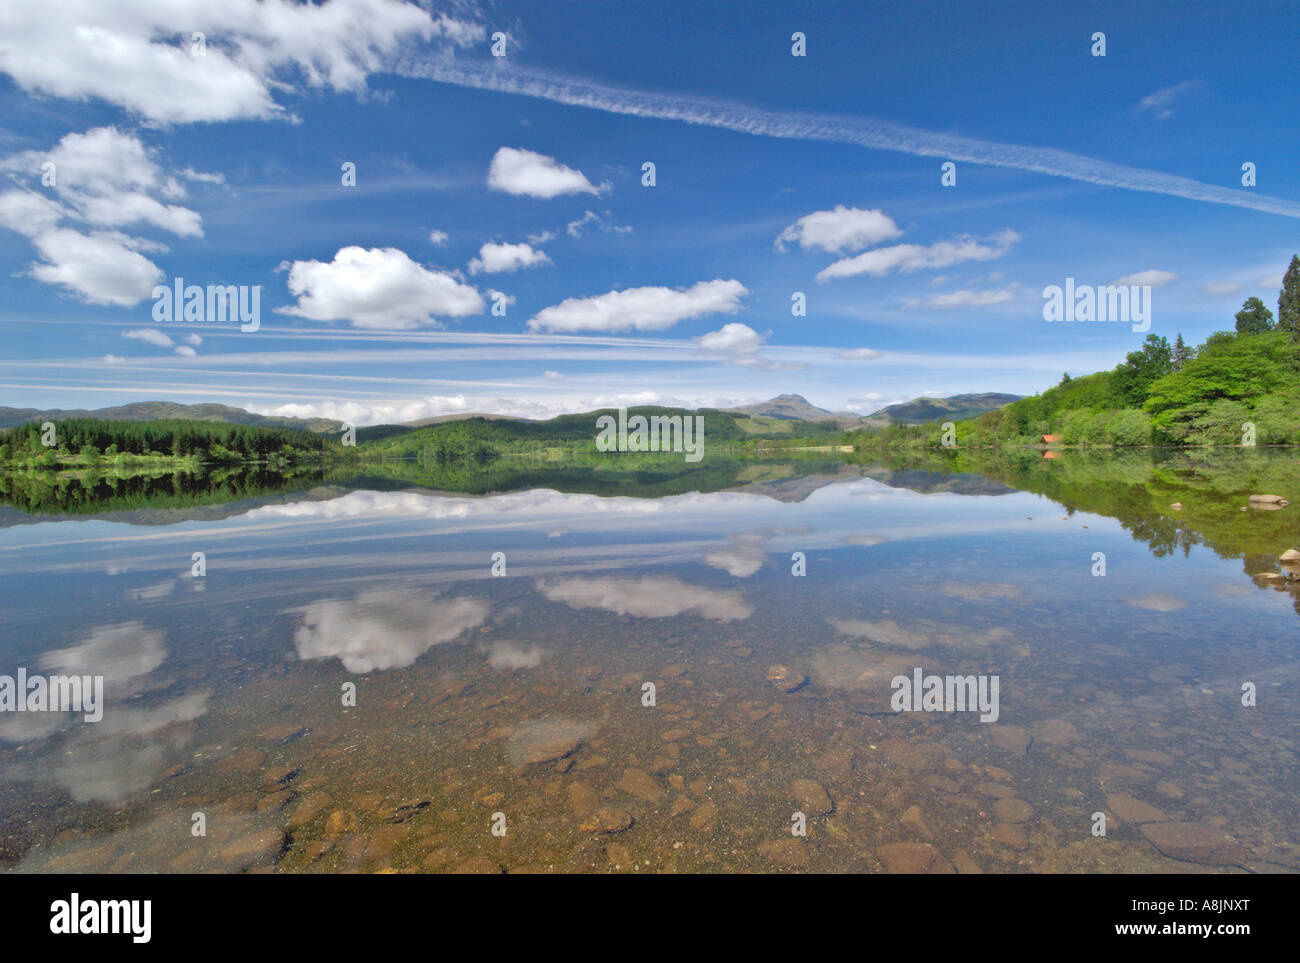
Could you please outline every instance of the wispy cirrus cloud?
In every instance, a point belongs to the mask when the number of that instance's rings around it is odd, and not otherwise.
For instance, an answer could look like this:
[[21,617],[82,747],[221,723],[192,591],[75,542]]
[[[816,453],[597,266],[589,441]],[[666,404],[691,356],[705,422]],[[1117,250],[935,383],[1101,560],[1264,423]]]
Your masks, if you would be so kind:
[[1177,84],[1158,89],[1142,98],[1137,105],[1137,109],[1143,112],[1152,113],[1160,120],[1167,119],[1174,114],[1173,104],[1178,100],[1197,89],[1200,85],[1194,81],[1184,81]]
[[482,64],[444,58],[401,56],[390,67],[397,74],[461,86],[535,98],[617,114],[671,120],[768,137],[853,144],[862,147],[1028,171],[1099,185],[1257,210],[1300,219],[1300,201],[1222,187],[1164,172],[1118,164],[1059,149],[1004,143],[930,131],[875,118],[776,111],[685,94],[648,93],[561,75],[518,65]]

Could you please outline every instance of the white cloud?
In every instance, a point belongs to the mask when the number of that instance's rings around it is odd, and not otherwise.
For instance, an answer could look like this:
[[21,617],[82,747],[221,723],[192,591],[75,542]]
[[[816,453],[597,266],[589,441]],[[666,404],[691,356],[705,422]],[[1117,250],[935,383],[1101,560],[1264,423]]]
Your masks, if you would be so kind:
[[478,257],[470,261],[468,266],[471,274],[513,272],[521,268],[528,268],[553,263],[546,253],[525,243],[514,244],[489,242],[481,246]]
[[546,199],[568,194],[586,193],[598,195],[612,189],[608,183],[594,186],[581,171],[560,164],[553,158],[529,150],[503,147],[493,156],[488,175],[489,188],[515,195]]
[[737,355],[751,355],[757,352],[766,339],[747,325],[737,322],[730,322],[717,331],[711,332],[697,339],[701,347],[709,351]]
[[848,349],[838,352],[837,356],[842,359],[847,360],[870,360],[879,357],[881,352],[875,349],[867,348],[858,348],[856,349]]
[[[484,26],[429,13],[414,4],[390,0],[332,0],[323,4],[265,0],[171,0],[165,3],[128,2],[104,3],[99,0],[9,0],[0,6],[0,66],[22,89],[72,100],[100,99],[158,123],[184,123],[287,116],[272,95],[301,80],[311,87],[363,93],[368,74],[380,69],[405,41],[420,39],[465,46],[485,38]],[[202,57],[192,53],[192,34],[197,31],[207,36]]]
[[122,331],[122,337],[142,341],[160,347],[173,347],[174,343],[169,335],[162,331],[155,328],[141,328]]
[[987,290],[959,290],[931,296],[924,299],[912,299],[905,302],[904,307],[910,309],[922,308],[945,309],[972,307],[980,307],[1004,303],[1014,298],[1014,285],[1005,289]]
[[143,300],[164,277],[163,271],[137,250],[152,248],[147,242],[115,232],[95,232],[84,234],[74,230],[62,228],[35,235],[31,240],[45,262],[30,266],[30,275],[43,282],[66,287],[88,303],[124,306],[132,306]]
[[904,273],[925,269],[944,268],[961,262],[991,260],[1006,255],[1020,238],[1017,232],[1007,229],[987,239],[965,236],[927,246],[906,244],[877,249],[835,262],[815,275],[818,282],[864,274],[883,276],[893,271]]
[[621,234],[631,233],[633,229],[629,226],[614,224],[610,210],[605,212],[603,217],[595,212],[587,210],[582,218],[569,222],[566,227],[566,231],[571,237],[578,238],[582,236],[587,226],[594,224],[601,232]]
[[849,250],[856,251],[901,236],[902,232],[891,218],[878,209],[866,210],[838,205],[834,209],[815,212],[805,216],[783,230],[773,246],[779,251],[786,251],[786,243],[797,243],[805,250],[814,248],[833,253]]
[[174,353],[179,356],[186,357],[194,357],[198,355],[194,347],[186,345],[179,345],[174,348]]
[[1202,288],[1202,292],[1207,295],[1215,297],[1235,295],[1241,292],[1243,288],[1241,283],[1233,281],[1226,281],[1222,282],[1212,282],[1205,284]]
[[348,320],[354,327],[410,329],[422,325],[437,325],[436,315],[460,317],[483,312],[484,302],[478,291],[447,272],[426,269],[397,248],[365,248],[351,246],[340,249],[331,262],[295,261],[289,269],[288,289],[298,300],[295,306],[276,309],[283,313],[317,321]]
[[202,337],[196,333],[192,333],[185,336],[185,341],[192,346],[200,346],[203,342]]
[[552,370],[548,370],[543,372],[543,377],[548,380],[557,381],[565,380],[565,376],[559,372]]
[[1150,285],[1153,289],[1158,289],[1176,280],[1178,276],[1170,272],[1158,270],[1148,270],[1128,275],[1111,282],[1114,287],[1123,285],[1138,286]]
[[1259,277],[1255,281],[1256,286],[1276,290],[1280,290],[1284,279],[1284,274],[1274,274]]
[[738,300],[749,292],[739,281],[716,279],[708,282],[700,282],[688,289],[674,289],[666,287],[643,287],[610,292],[587,298],[571,298],[541,311],[528,322],[528,329],[536,331],[571,331],[590,330],[610,332],[629,330],[663,330],[681,321],[718,313],[734,314],[742,308]]
[[1159,89],[1147,95],[1140,100],[1137,106],[1138,111],[1147,111],[1155,114],[1158,119],[1163,120],[1173,115],[1172,104],[1181,96],[1198,87],[1197,82],[1185,81],[1177,84]]
[[449,235],[444,231],[435,229],[431,231],[428,237],[429,242],[435,245],[444,245],[449,239]]
[[[54,190],[71,208],[70,214],[97,227],[121,227],[133,224],[148,224],[181,236],[202,236],[201,221],[197,212],[175,205],[166,205],[151,196],[151,192],[168,193],[168,179],[137,138],[120,132],[114,127],[101,127],[82,133],[68,133],[49,151],[25,151],[0,161],[0,169],[29,173],[41,172],[43,163],[54,164]],[[184,190],[177,185],[169,193],[183,196]]]
[[[16,182],[40,183],[47,168],[53,172],[53,184],[42,184],[39,191],[18,187],[0,195],[0,225],[27,236],[44,260],[29,266],[29,275],[46,283],[60,285],[89,303],[130,306],[146,298],[164,274],[143,252],[166,251],[166,246],[109,229],[134,224],[152,227],[184,237],[202,237],[201,219],[194,210],[160,201],[155,194],[171,199],[185,194],[176,179],[165,174],[139,140],[110,126],[66,135],[49,151],[25,151],[0,160],[0,170],[9,172]],[[78,230],[64,222],[79,222],[92,230]]]

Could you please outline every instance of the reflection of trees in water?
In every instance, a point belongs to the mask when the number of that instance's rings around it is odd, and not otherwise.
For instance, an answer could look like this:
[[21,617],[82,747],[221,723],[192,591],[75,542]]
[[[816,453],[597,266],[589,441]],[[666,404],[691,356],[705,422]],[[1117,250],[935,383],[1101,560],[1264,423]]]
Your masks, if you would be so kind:
[[263,466],[243,466],[203,472],[179,472],[173,471],[128,475],[102,475],[91,472],[0,472],[0,501],[32,514],[80,514],[149,509],[184,508],[218,504],[307,487],[320,481],[324,474],[319,468],[294,471],[273,470]]
[[[890,480],[897,483],[922,470],[991,480],[1048,497],[1072,514],[1077,510],[1113,518],[1138,541],[1146,544],[1154,557],[1166,557],[1181,549],[1186,557],[1194,546],[1204,546],[1223,559],[1241,559],[1247,576],[1278,571],[1278,556],[1288,548],[1300,547],[1300,504],[1277,511],[1243,510],[1251,493],[1278,493],[1299,504],[1300,453],[1293,449],[1261,449],[1253,451],[1183,451],[1162,449],[1108,454],[1069,452],[1062,458],[1047,460],[1037,450],[959,450],[891,455],[878,460],[889,469]],[[935,482],[928,479],[929,490],[976,491],[979,485]],[[1272,589],[1291,593],[1300,615],[1300,584],[1294,582]],[[857,453],[858,460],[871,460],[871,453]],[[880,472],[867,468],[866,473],[880,478]],[[1182,502],[1180,510],[1169,507]]]

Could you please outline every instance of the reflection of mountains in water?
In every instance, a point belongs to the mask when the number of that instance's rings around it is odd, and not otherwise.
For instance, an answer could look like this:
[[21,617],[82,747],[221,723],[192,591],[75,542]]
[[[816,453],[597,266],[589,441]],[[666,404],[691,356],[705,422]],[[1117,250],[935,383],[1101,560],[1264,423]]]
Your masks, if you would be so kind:
[[[175,505],[186,496],[171,491],[165,479],[149,478],[149,487],[158,489],[160,505],[121,506],[121,498],[96,499],[92,491],[83,491],[80,496],[51,497],[35,506],[13,497],[19,507],[0,506],[0,529],[57,518],[103,520],[142,526],[162,526],[191,521],[218,521],[268,506],[336,499],[357,491],[419,493],[430,497],[489,498],[508,493],[544,489],[566,494],[655,499],[693,493],[738,492],[759,495],[786,503],[800,503],[822,488],[869,477],[893,488],[906,488],[920,493],[947,492],[969,495],[1001,495],[1016,490],[975,475],[949,475],[933,471],[893,471],[879,467],[866,468],[848,464],[757,462],[738,462],[733,470],[704,474],[633,472],[607,476],[601,471],[576,471],[570,466],[553,472],[530,470],[483,491],[462,491],[419,483],[418,472],[398,471],[390,478],[380,470],[361,475],[325,480],[323,475],[284,478],[279,490],[267,472],[259,475],[259,493],[234,493],[222,500],[226,487],[218,481],[205,488],[192,477],[186,479],[186,493],[196,504]],[[151,493],[138,492],[133,500],[148,501]]]
[[890,487],[907,489],[924,494],[943,492],[965,495],[1003,495],[1015,493],[1018,489],[989,480],[978,474],[948,474],[925,470],[895,471],[880,467],[872,467],[863,471],[864,475]]

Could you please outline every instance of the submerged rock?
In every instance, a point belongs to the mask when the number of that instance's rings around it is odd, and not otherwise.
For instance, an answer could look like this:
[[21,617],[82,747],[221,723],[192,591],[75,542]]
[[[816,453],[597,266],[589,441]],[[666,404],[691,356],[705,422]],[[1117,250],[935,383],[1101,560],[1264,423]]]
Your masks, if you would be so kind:
[[563,719],[545,719],[520,726],[511,736],[509,742],[509,755],[513,765],[533,765],[557,760],[573,754],[588,736],[589,727],[575,721]]
[[1122,821],[1137,824],[1164,821],[1169,818],[1164,812],[1132,796],[1125,794],[1109,794],[1106,798],[1107,807]]
[[784,693],[794,692],[808,682],[808,676],[784,665],[773,665],[767,670],[766,679]]
[[615,808],[603,807],[581,824],[581,830],[585,832],[604,834],[614,834],[622,832],[630,828],[634,821],[632,816],[624,810]]
[[834,802],[822,783],[812,779],[800,778],[792,781],[790,789],[792,795],[801,810],[809,815],[826,815],[834,810]]
[[1245,858],[1245,851],[1237,842],[1217,828],[1202,823],[1186,822],[1153,822],[1142,826],[1142,832],[1149,842],[1168,857],[1175,859],[1217,865],[1239,865]]
[[879,847],[875,852],[890,873],[909,874],[951,874],[956,872],[951,862],[929,843],[895,843]]

